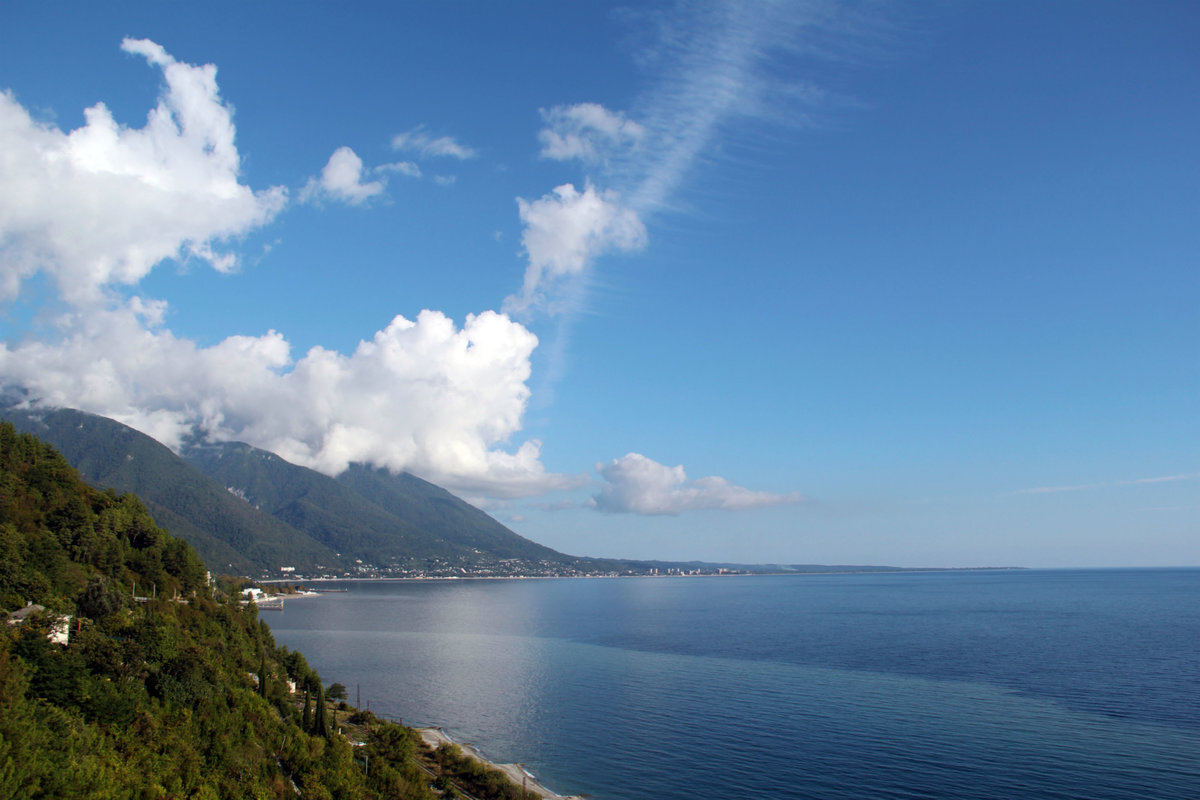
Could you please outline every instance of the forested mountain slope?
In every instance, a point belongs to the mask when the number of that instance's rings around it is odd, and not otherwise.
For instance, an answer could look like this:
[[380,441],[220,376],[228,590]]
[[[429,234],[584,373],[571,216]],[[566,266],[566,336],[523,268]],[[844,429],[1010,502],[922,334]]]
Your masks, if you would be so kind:
[[93,485],[137,493],[157,522],[189,541],[215,571],[238,574],[256,574],[265,569],[276,570],[282,565],[292,565],[302,570],[341,563],[334,551],[234,495],[222,484],[198,470],[156,440],[111,419],[69,409],[27,411],[9,408],[0,415],[56,447]]
[[0,628],[0,798],[197,799],[208,800],[430,800],[463,790],[486,800],[515,800],[523,792],[496,771],[463,759],[457,748],[429,752],[415,731],[345,707],[339,725],[349,725],[355,744],[335,728],[337,708],[326,701],[322,681],[300,654],[277,646],[253,605],[243,605],[234,593],[214,589],[195,550],[157,527],[136,496],[89,487],[56,449],[0,421],[0,619],[9,618]]
[[[234,488],[250,503],[347,558],[378,564],[399,562],[411,565],[420,564],[431,558],[454,559],[471,555],[464,549],[445,540],[438,526],[418,525],[409,520],[403,508],[397,513],[382,508],[336,480],[318,472],[292,464],[273,454],[242,443],[197,444],[184,450],[182,455],[189,463],[226,486]],[[457,505],[466,505],[463,501],[453,498]]]
[[355,464],[335,479],[288,462],[273,454],[242,443],[197,444],[182,451],[184,459],[225,486],[234,487],[251,503],[345,556],[378,564],[439,558],[471,563],[483,559],[517,558],[565,563],[574,559],[523,538],[484,512],[439,487],[407,473],[396,474]]
[[113,420],[70,409],[8,410],[1,413],[20,429],[36,434],[57,447],[93,485],[138,493],[156,520],[192,543],[208,562],[224,572],[243,574],[277,573],[281,566],[292,566],[301,572],[332,570],[357,560],[378,565],[421,567],[430,562],[468,565],[515,559],[563,564],[593,564],[591,560],[576,559],[520,537],[492,517],[433,484],[404,473],[397,475],[356,464],[336,479],[290,463],[276,455],[241,443],[192,443],[179,455],[147,436]]
[[579,560],[520,536],[481,510],[459,499],[444,489],[408,473],[397,474],[359,464],[353,464],[336,478],[339,482],[390,513],[405,520],[420,529],[436,533],[442,540],[460,548],[485,552],[500,558],[517,558],[565,563]]
[[[30,601],[45,608],[21,624],[0,628],[0,798],[127,797],[269,798],[293,796],[292,781],[309,797],[374,797],[353,761],[348,744],[312,727],[306,732],[285,687],[287,678],[315,688],[320,681],[299,656],[276,647],[268,628],[257,620],[255,608],[212,594],[204,567],[193,548],[158,528],[135,496],[90,488],[53,448],[0,422],[0,610],[14,612]],[[69,645],[54,644],[45,634],[62,619],[70,625]]]

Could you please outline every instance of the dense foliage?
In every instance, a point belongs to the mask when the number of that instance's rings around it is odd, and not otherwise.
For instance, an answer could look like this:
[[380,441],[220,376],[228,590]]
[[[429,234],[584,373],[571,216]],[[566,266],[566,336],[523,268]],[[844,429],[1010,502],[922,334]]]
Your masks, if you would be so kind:
[[[136,496],[89,488],[55,449],[0,422],[0,612],[29,611],[28,602],[45,607],[17,624],[0,625],[0,798],[262,798],[426,800],[439,795],[430,786],[435,774],[418,763],[419,736],[412,730],[360,713],[356,744],[335,730],[335,708],[326,701],[320,679],[300,654],[277,646],[255,607],[213,587],[194,549],[158,528]],[[46,635],[63,622],[69,622],[69,644],[58,644]]]

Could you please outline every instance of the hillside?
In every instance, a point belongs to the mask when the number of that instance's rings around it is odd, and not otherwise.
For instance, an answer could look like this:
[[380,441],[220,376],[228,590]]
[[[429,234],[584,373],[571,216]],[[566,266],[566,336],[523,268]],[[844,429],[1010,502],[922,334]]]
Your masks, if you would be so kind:
[[135,495],[95,490],[50,446],[0,421],[0,618],[9,618],[0,628],[0,798],[201,798],[205,800],[431,800],[464,792],[489,800],[513,800],[526,794],[497,771],[466,760],[454,746],[430,751],[416,731],[325,700],[325,687],[301,654],[278,646],[253,605],[243,605],[230,586],[215,590],[195,550],[157,527]]
[[435,533],[444,541],[464,551],[480,551],[498,558],[516,558],[532,561],[542,560],[557,563],[575,563],[579,560],[521,537],[478,508],[464,502],[440,487],[407,473],[397,473],[353,463],[347,470],[337,477],[337,481],[391,514],[405,519],[417,528]]
[[9,409],[1,414],[18,428],[51,443],[93,485],[139,494],[156,522],[186,539],[214,569],[237,574],[255,574],[289,564],[305,570],[342,563],[334,551],[234,495],[224,485],[196,469],[156,440],[111,419],[68,409],[28,411]]
[[423,562],[427,558],[447,554],[434,535],[386,512],[326,475],[294,465],[271,453],[240,443],[197,444],[184,450],[181,455],[192,466],[230,488],[252,505],[348,559],[361,559],[376,563],[400,559]]

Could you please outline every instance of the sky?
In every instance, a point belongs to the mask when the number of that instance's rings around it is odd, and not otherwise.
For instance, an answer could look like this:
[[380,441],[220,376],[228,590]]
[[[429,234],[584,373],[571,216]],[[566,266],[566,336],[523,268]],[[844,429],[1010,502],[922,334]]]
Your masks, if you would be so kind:
[[1200,6],[1190,2],[517,2],[432,3],[25,3],[0,8],[0,388],[27,406],[72,407],[116,418],[177,448],[191,435],[248,442],[332,475],[357,461],[418,474],[479,505],[519,534],[573,555],[748,563],[1070,567],[1200,565]]

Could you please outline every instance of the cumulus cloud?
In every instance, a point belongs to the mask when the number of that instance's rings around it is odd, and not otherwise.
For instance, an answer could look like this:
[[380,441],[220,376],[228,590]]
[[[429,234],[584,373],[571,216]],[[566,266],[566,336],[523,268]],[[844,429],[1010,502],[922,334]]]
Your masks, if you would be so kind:
[[618,112],[613,112],[596,103],[581,103],[569,106],[557,106],[548,110],[541,110],[541,115],[548,126],[539,131],[538,138],[542,145],[541,157],[557,160],[566,160],[577,158],[586,162],[603,161],[609,153],[620,148],[636,145],[644,135],[643,127]]
[[519,215],[524,227],[522,242],[528,261],[521,293],[506,299],[505,308],[522,313],[535,307],[553,311],[546,303],[547,289],[563,279],[581,275],[596,257],[609,251],[629,251],[643,248],[647,239],[646,229],[636,212],[622,204],[620,196],[614,191],[599,191],[589,184],[582,193],[571,184],[564,184],[533,202],[518,198]]
[[61,341],[0,345],[0,374],[9,385],[20,385],[41,404],[74,407],[115,418],[177,448],[196,426],[210,439],[245,441],[332,476],[356,461],[413,472],[463,493],[514,498],[577,485],[582,479],[547,473],[539,460],[540,442],[527,441],[510,451],[502,447],[519,430],[529,395],[527,384],[536,336],[506,316],[492,311],[467,317],[461,328],[438,311],[422,311],[414,322],[399,315],[348,356],[316,346],[293,364],[288,341],[274,330],[258,337],[233,336],[205,349],[160,327],[162,306],[135,299],[121,307],[64,318]]
[[256,192],[239,182],[240,159],[234,142],[232,112],[219,96],[214,65],[195,66],[177,61],[152,41],[125,39],[121,48],[161,69],[166,83],[143,128],[119,125],[102,102],[85,110],[85,125],[66,134],[52,125],[36,122],[9,92],[0,93],[0,293],[7,299],[16,297],[24,280],[40,270],[50,275],[66,300],[77,303],[97,301],[105,284],[135,284],[163,259],[196,257],[225,272],[236,268],[237,256],[220,245],[271,221],[286,206],[286,190],[279,186]]
[[318,176],[310,179],[300,194],[301,203],[325,199],[343,202],[353,205],[361,205],[371,198],[381,194],[384,190],[385,184],[383,180],[364,181],[364,169],[362,159],[349,147],[343,146],[336,150]]
[[[163,70],[165,86],[143,129],[120,127],[101,103],[87,110],[87,125],[68,134],[34,121],[9,93],[0,95],[0,275],[7,298],[19,297],[24,280],[40,270],[51,276],[63,303],[44,337],[0,344],[0,386],[21,390],[29,405],[68,406],[116,418],[176,448],[196,431],[214,440],[242,440],[333,475],[354,461],[410,471],[467,494],[514,498],[580,485],[584,478],[548,473],[540,461],[539,441],[514,442],[529,398],[530,357],[538,342],[530,331],[504,314],[490,311],[467,317],[461,326],[437,311],[422,311],[414,321],[398,316],[347,355],[317,346],[295,360],[286,337],[273,330],[259,336],[231,336],[207,348],[168,330],[166,302],[121,294],[115,287],[135,284],[163,259],[196,256],[223,270],[236,266],[236,255],[218,250],[224,241],[270,222],[287,202],[283,188],[256,192],[241,183],[231,114],[218,95],[215,67],[179,64],[157,43],[127,39],[122,48]],[[351,148],[340,148],[311,185],[321,196],[359,204],[380,193],[386,173],[419,174],[417,166],[403,161],[367,170]]]
[[477,153],[474,149],[459,142],[451,136],[435,136],[429,133],[423,125],[411,130],[395,135],[392,140],[392,146],[394,150],[415,152],[425,157],[447,157],[464,160],[476,157]]
[[597,464],[596,468],[606,482],[599,493],[591,499],[590,505],[600,511],[649,515],[676,515],[685,511],[704,509],[738,510],[802,502],[803,498],[799,493],[777,494],[751,490],[734,485],[720,477],[707,477],[689,481],[682,466],[669,467],[637,453],[630,453],[606,464]]
[[[381,195],[386,187],[388,174],[401,174],[407,177],[420,178],[422,173],[418,165],[407,161],[387,163],[368,169],[352,148],[344,146],[335,151],[319,175],[310,179],[299,195],[300,202],[321,202],[326,201],[341,202],[356,206],[366,204],[371,198]],[[370,175],[377,176],[375,180],[367,180]]]

